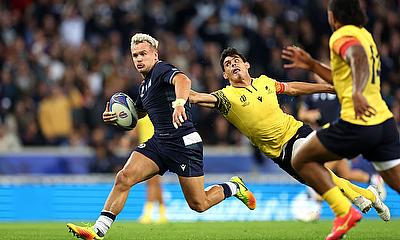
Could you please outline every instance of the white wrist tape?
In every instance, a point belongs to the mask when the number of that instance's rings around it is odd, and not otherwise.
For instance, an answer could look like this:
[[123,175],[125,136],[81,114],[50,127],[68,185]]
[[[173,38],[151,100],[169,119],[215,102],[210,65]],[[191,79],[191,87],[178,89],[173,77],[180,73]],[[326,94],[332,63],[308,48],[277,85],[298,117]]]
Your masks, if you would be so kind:
[[174,109],[178,106],[184,106],[186,102],[186,100],[184,99],[176,99],[176,100],[172,102],[172,108],[174,108]]

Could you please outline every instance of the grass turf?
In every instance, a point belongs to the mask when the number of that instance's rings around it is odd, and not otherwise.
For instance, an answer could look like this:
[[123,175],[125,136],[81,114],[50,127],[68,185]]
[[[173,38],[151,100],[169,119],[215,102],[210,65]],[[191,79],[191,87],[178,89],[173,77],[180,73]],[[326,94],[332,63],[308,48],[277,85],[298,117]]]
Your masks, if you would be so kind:
[[[105,240],[119,239],[117,240],[132,239],[195,239],[271,239],[277,240],[280,239],[299,239],[297,240],[323,239],[329,232],[332,222],[330,221],[321,221],[317,223],[305,223],[292,221],[284,222],[206,222],[176,223],[143,225],[133,222],[115,222]],[[63,239],[76,239],[68,231],[64,223],[55,222],[57,223],[0,223],[0,239],[30,240],[35,239],[48,240]],[[377,220],[363,220],[347,234],[347,240],[356,239],[400,239],[400,220],[394,220],[387,223]]]

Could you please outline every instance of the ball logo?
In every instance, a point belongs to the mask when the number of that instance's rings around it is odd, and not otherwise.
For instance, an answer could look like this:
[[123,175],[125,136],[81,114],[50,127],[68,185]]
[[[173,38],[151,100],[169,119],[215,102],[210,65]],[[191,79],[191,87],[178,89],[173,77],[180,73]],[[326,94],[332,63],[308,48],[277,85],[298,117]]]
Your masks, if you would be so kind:
[[125,111],[121,111],[119,114],[119,118],[124,118],[128,117],[128,115]]

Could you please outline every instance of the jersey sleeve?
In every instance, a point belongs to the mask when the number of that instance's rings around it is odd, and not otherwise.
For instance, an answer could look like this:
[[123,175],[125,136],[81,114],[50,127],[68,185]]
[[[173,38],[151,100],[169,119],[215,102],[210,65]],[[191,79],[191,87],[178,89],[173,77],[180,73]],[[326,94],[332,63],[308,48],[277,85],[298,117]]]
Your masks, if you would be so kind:
[[351,46],[360,45],[361,45],[360,41],[356,38],[352,36],[343,36],[334,41],[333,46],[333,50],[336,54],[340,55],[344,60],[345,58],[345,57],[347,49],[351,47]]
[[216,91],[211,93],[211,95],[215,96],[217,99],[216,107],[223,115],[227,115],[228,114],[230,109],[231,109],[231,104],[229,100],[224,93],[223,90],[218,90]]
[[161,62],[156,65],[155,74],[156,75],[155,78],[156,78],[160,77],[163,82],[167,83],[172,84],[172,80],[175,75],[179,73],[184,73],[171,64],[163,62]]

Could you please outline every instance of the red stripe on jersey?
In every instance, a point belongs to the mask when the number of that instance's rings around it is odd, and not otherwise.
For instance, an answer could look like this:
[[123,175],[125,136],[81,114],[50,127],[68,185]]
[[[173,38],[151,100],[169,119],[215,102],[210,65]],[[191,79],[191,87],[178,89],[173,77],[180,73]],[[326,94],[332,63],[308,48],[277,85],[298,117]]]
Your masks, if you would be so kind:
[[350,40],[349,40],[342,44],[342,47],[341,45],[339,52],[340,50],[340,55],[344,60],[345,58],[347,49],[351,47],[352,46],[361,45],[360,41],[358,39],[354,38]]

